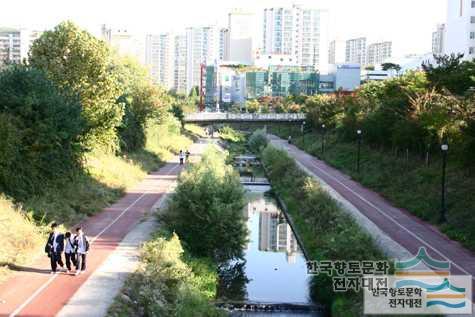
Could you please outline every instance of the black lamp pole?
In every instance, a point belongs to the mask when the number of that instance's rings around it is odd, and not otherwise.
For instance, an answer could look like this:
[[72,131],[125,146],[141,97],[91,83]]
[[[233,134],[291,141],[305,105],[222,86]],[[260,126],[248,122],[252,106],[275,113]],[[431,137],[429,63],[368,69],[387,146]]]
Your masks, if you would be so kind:
[[362,132],[361,130],[357,130],[358,145],[357,154],[357,172],[359,175],[360,171],[360,161],[361,143],[361,138]]
[[321,145],[322,147],[321,152],[322,150],[322,155],[324,154],[325,150],[325,126],[326,128],[325,124],[322,124],[322,145]]
[[447,158],[448,146],[447,144],[443,144],[441,145],[442,155],[442,167],[441,188],[441,207],[440,222],[442,223],[446,222],[446,214],[447,210],[446,203],[446,174]]
[[303,146],[305,149],[305,123],[306,125],[305,121],[303,121],[301,127],[302,136],[303,140]]

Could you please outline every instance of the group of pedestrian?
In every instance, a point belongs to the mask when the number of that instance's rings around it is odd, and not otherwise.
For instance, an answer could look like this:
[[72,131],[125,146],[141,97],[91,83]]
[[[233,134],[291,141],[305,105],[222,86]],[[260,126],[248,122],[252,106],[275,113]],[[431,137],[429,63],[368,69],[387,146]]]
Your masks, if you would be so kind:
[[[57,224],[53,223],[51,226],[51,233],[50,233],[45,247],[45,251],[50,259],[51,265],[51,273],[56,275],[59,266],[61,270],[70,274],[72,273],[72,263],[75,267],[75,275],[78,275],[82,273],[86,270],[86,258],[90,245],[88,238],[84,233],[81,227],[76,228],[76,234],[72,234],[71,232],[61,233]],[[65,269],[62,257],[63,251],[65,255],[66,268]]]
[[183,150],[180,150],[179,153],[179,157],[180,165],[183,165],[185,161],[187,162],[189,161],[189,157],[191,153],[187,150],[185,151],[187,152],[183,152]]

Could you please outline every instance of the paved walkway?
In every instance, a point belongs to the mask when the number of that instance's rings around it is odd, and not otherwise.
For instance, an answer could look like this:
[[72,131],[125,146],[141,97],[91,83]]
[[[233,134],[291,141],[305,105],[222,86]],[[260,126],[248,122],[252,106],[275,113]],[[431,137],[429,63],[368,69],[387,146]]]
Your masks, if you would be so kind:
[[293,145],[289,145],[286,141],[275,136],[270,136],[271,143],[276,146],[285,150],[309,171],[328,185],[348,201],[390,238],[415,255],[420,247],[425,247],[432,258],[451,262],[451,275],[472,275],[473,289],[475,289],[475,255],[457,242],[451,240],[432,225],[423,221],[405,210],[394,207],[379,194],[366,188],[338,170],[299,149]]
[[[124,238],[144,217],[176,181],[178,175],[183,167],[175,162],[169,162],[158,171],[150,174],[136,187],[128,191],[125,196],[115,203],[101,212],[87,219],[81,224],[92,243],[87,262],[88,268],[86,273],[76,276],[63,274],[51,275],[49,271],[49,259],[45,257],[40,260],[31,267],[16,273],[0,286],[0,316],[54,316],[66,305],[76,292],[89,278],[111,255]],[[200,142],[191,146],[192,159],[196,159],[206,146],[208,142]]]

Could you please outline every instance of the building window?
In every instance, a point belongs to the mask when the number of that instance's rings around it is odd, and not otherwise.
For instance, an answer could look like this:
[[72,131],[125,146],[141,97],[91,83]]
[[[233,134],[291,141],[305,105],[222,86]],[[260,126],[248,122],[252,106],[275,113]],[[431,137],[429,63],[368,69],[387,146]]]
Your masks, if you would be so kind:
[[471,1],[471,8],[475,8],[475,1]]
[[474,24],[475,24],[475,16],[471,16],[471,23]]
[[470,39],[475,39],[475,32],[470,32]]
[[471,55],[475,53],[475,47],[470,47],[469,50],[469,54]]

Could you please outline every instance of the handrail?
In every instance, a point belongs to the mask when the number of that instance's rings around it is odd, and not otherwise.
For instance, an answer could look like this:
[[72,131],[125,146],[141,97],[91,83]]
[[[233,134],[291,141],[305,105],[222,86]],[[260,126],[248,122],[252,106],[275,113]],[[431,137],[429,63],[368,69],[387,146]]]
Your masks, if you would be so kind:
[[301,113],[229,113],[221,112],[223,113],[207,112],[203,112],[201,113],[194,113],[186,114],[184,120],[187,121],[300,121],[305,120],[307,114]]

